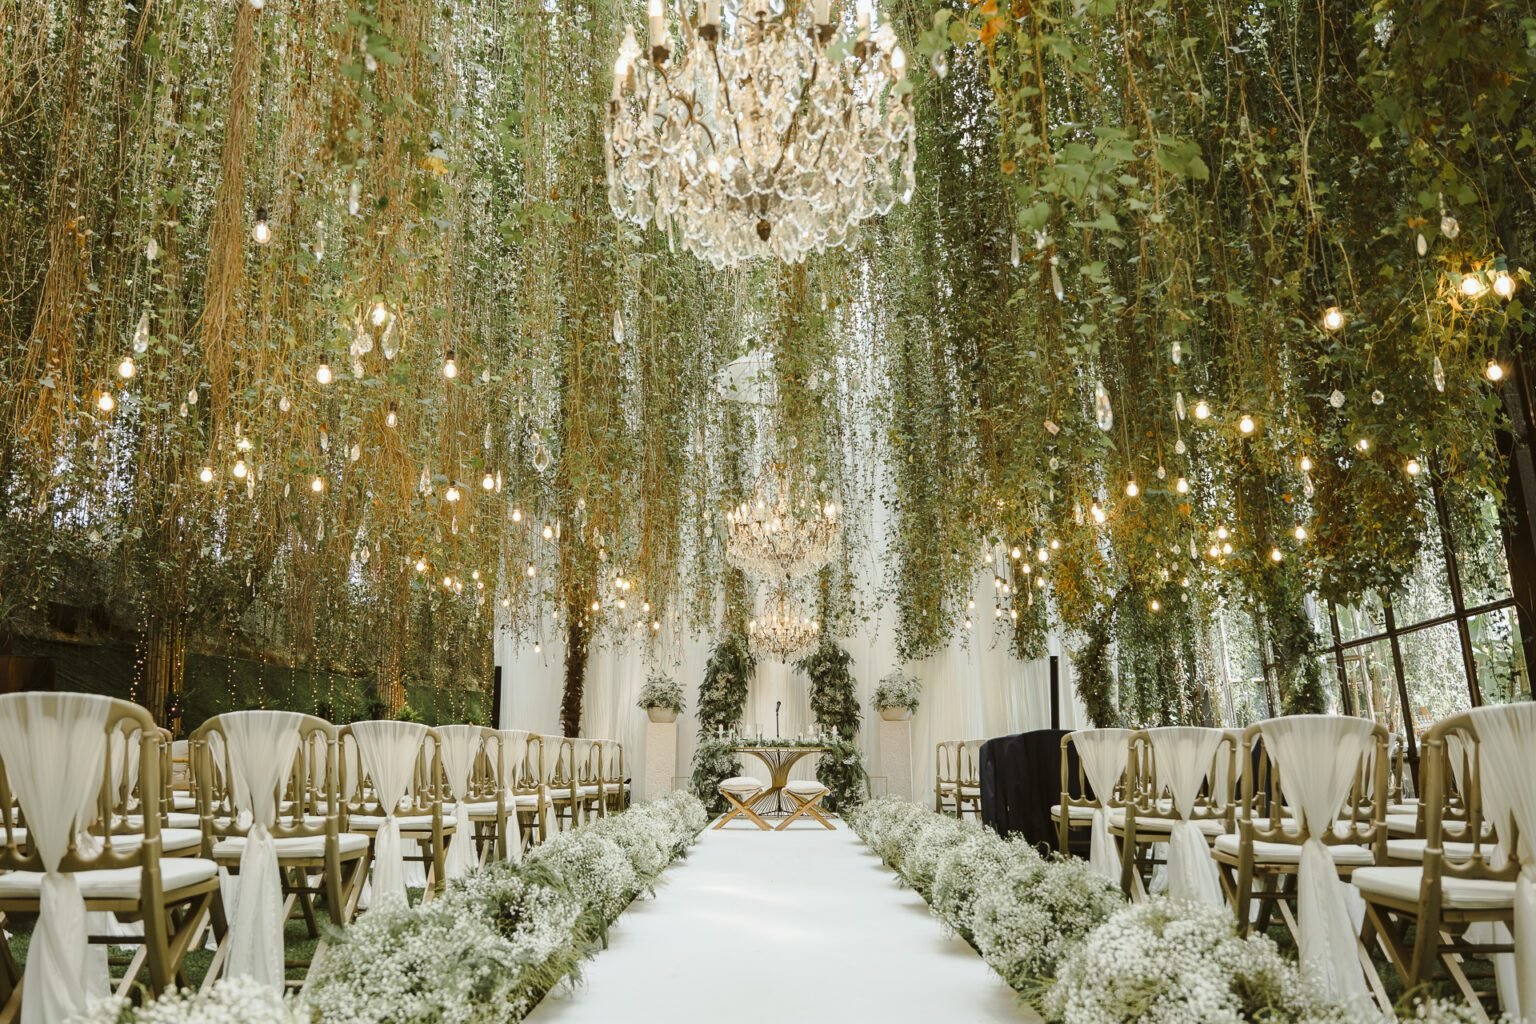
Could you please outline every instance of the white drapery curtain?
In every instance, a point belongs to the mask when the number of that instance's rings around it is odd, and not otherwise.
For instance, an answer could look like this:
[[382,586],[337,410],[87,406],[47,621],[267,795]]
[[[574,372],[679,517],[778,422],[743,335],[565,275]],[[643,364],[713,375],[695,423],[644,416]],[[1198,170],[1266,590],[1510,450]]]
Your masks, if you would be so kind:
[[1121,878],[1122,864],[1109,829],[1108,804],[1127,767],[1129,756],[1128,740],[1129,732],[1123,729],[1092,729],[1073,733],[1073,742],[1098,805],[1094,811],[1091,825],[1089,866],[1091,870],[1118,884]]
[[95,969],[101,961],[89,955],[85,902],[73,875],[58,871],[72,834],[88,827],[103,772],[107,743],[105,728],[114,700],[94,695],[67,693],[25,693],[0,696],[0,757],[29,829],[28,837],[46,870],[40,889],[40,909],[24,971],[25,994],[21,1014],[21,1024],[53,1024],[84,1011],[89,1001],[108,995],[108,977]]
[[227,740],[234,803],[240,812],[250,814],[252,823],[241,854],[238,893],[231,922],[227,972],[232,976],[247,975],[280,994],[284,988],[283,895],[276,845],[270,831],[278,813],[278,794],[286,788],[298,748],[303,717],[299,713],[271,710],[254,710],[221,715],[219,722]]
[[397,895],[403,899],[407,896],[403,845],[396,813],[409,788],[414,762],[428,731],[426,725],[397,721],[363,721],[351,726],[363,772],[372,780],[384,819],[376,833],[371,882],[371,898],[376,899]]
[[1488,819],[1494,823],[1502,848],[1515,826],[1519,832],[1518,848],[1511,852],[1518,856],[1521,870],[1516,882],[1514,913],[1514,991],[1518,1004],[1504,1006],[1515,1017],[1536,1007],[1536,786],[1531,783],[1536,777],[1536,703],[1478,707],[1470,712],[1478,737],[1481,760],[1481,777]]
[[1167,863],[1169,897],[1221,906],[1225,904],[1216,863],[1203,834],[1197,824],[1189,819],[1202,784],[1211,771],[1216,752],[1225,735],[1221,729],[1193,727],[1165,727],[1148,730],[1159,781],[1168,787],[1178,819],[1171,827]]
[[438,728],[443,769],[456,801],[454,807],[455,832],[448,844],[444,865],[444,873],[447,878],[460,878],[472,871],[478,863],[474,848],[474,826],[470,819],[466,800],[475,760],[481,748],[481,727],[469,725],[449,725]]
[[1309,834],[1300,854],[1297,887],[1300,962],[1305,973],[1328,997],[1348,1001],[1368,998],[1366,983],[1356,952],[1356,934],[1347,901],[1354,891],[1340,881],[1334,862],[1320,838],[1332,829],[1372,739],[1373,725],[1368,721],[1347,716],[1298,715],[1266,720],[1258,724],[1270,756],[1279,766],[1285,798]]

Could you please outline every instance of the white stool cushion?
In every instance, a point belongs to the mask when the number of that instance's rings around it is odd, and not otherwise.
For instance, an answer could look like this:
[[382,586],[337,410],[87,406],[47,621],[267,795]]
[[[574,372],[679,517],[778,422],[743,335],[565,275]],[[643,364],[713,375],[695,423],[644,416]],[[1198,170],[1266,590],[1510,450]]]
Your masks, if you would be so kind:
[[[325,855],[325,836],[309,837],[290,837],[274,838],[274,843],[279,858],[317,858]],[[215,844],[213,853],[217,860],[238,860],[246,846],[246,837],[228,837]],[[369,841],[368,836],[354,833],[343,833],[338,836],[338,851],[343,854],[356,853],[367,849]]]
[[719,784],[719,790],[738,794],[757,792],[764,788],[762,782],[756,778],[745,776],[727,778]]
[[785,792],[802,797],[812,797],[828,793],[827,787],[814,780],[797,780],[787,782],[783,788]]
[[[141,893],[143,869],[138,867],[82,871],[73,873],[82,894],[85,898],[122,899],[136,899]],[[217,867],[213,861],[194,858],[171,858],[160,861],[160,870],[164,889],[169,892],[217,877]],[[17,898],[36,897],[40,895],[43,872],[14,871],[0,875],[0,897]]]
[[[1298,844],[1256,841],[1254,845],[1254,862],[1260,864],[1299,864],[1302,846]],[[1333,861],[1340,865],[1370,865],[1375,862],[1372,848],[1360,845],[1346,844],[1326,847]],[[1237,834],[1218,835],[1214,845],[1216,852],[1235,858],[1239,856],[1241,840]]]
[[[1513,908],[1516,882],[1482,879],[1466,879],[1442,876],[1442,901],[1444,906],[1459,909],[1502,909]],[[1365,867],[1354,872],[1350,879],[1366,896],[1377,895],[1410,902],[1419,900],[1421,890],[1422,867]]]

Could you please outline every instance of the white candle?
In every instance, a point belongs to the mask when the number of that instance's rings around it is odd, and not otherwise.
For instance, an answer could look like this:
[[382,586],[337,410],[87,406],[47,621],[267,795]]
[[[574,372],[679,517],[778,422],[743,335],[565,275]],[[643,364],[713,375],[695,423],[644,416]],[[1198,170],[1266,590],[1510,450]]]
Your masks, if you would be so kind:
[[662,0],[649,0],[649,36],[650,44],[653,49],[665,46],[665,39],[666,33],[663,12]]

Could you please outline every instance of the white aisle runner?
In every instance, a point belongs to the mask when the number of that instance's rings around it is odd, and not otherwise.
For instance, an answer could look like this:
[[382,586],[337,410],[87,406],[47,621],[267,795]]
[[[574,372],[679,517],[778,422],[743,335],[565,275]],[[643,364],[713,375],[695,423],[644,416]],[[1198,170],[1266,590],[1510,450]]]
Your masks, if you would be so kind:
[[610,945],[585,966],[585,982],[574,991],[553,992],[529,1017],[532,1024],[693,1024],[822,1021],[934,1024],[1037,1020],[961,938],[949,936],[918,895],[902,885],[842,822],[834,833],[814,824],[771,834],[749,827],[707,831],[686,859],[666,871],[656,898],[635,901],[610,931]]

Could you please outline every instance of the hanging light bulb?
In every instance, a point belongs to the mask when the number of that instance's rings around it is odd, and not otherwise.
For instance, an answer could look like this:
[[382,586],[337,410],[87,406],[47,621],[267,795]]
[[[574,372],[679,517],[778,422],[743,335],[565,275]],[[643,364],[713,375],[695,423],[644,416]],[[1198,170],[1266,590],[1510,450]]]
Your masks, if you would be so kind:
[[554,536],[554,532],[552,526],[547,525],[543,528],[542,535],[545,540],[551,540]]
[[248,473],[248,468],[243,458],[238,458],[234,464],[231,471],[233,476],[237,479],[241,480],[245,479]]
[[1418,476],[1422,471],[1422,465],[1416,458],[1410,457],[1405,464],[1405,470],[1409,476]]
[[256,219],[252,229],[252,238],[258,245],[267,245],[271,239],[271,229],[267,219],[267,211],[265,207],[259,207],[256,213]]
[[136,367],[131,356],[125,355],[118,365],[117,370],[119,377],[125,380],[133,378],[136,372]]
[[1495,294],[1502,299],[1508,299],[1512,297],[1516,289],[1516,279],[1509,274],[1505,258],[1501,256],[1496,258],[1492,288]]
[[451,380],[456,378],[458,374],[458,368],[456,363],[454,350],[449,349],[446,354],[445,360],[442,367],[442,373],[445,378]]
[[1178,494],[1188,494],[1190,489],[1187,479],[1181,476],[1175,481],[1175,489]]
[[1256,423],[1252,416],[1245,415],[1240,418],[1238,426],[1241,433],[1245,435],[1251,435],[1256,429]]
[[1459,289],[1462,295],[1469,299],[1475,299],[1479,297],[1488,289],[1481,273],[1473,270],[1470,263],[1463,262],[1461,272],[1462,276],[1459,285]]
[[1216,531],[1216,535],[1219,540],[1225,540],[1230,536],[1229,532],[1225,526],[1221,524]]
[[382,328],[387,324],[390,314],[388,307],[382,300],[374,302],[369,311],[369,318],[372,325],[377,328]]
[[1209,418],[1211,414],[1211,408],[1205,400],[1201,399],[1196,404],[1194,410],[1194,415],[1197,420],[1205,420]]
[[1504,367],[1496,360],[1490,359],[1486,365],[1484,371],[1484,376],[1491,382],[1499,382],[1504,378],[1505,374]]
[[1161,609],[1161,602],[1155,598],[1150,601],[1148,606],[1150,611],[1153,613],[1158,613]]
[[[1096,524],[1102,524],[1106,521],[1107,515],[1101,506],[1096,502],[1091,505],[1090,514]],[[1043,548],[1041,554],[1045,554]]]
[[1300,468],[1303,473],[1311,472],[1314,466],[1313,462],[1308,456],[1303,455],[1300,460]]
[[214,472],[212,468],[208,466],[204,466],[199,473],[199,478],[202,483],[206,484],[211,482],[214,478]]
[[428,567],[426,561],[422,558],[418,558],[415,563],[414,567],[418,573],[424,573]]
[[1308,538],[1308,532],[1304,526],[1298,524],[1293,531],[1293,535],[1298,542],[1305,542]]
[[488,470],[484,475],[481,482],[482,488],[487,491],[492,491],[495,487],[495,478]]
[[1049,552],[1044,546],[1037,550],[1037,560],[1042,563],[1048,562],[1049,557]]
[[455,503],[459,501],[461,496],[457,485],[451,483],[445,492],[445,500],[450,503]]
[[107,391],[102,391],[99,396],[96,403],[99,410],[104,413],[111,413],[115,408],[116,403],[114,398],[111,393]]
[[395,403],[390,402],[386,415],[385,422],[387,427],[394,428],[398,425],[398,418]]
[[1277,547],[1272,547],[1270,554],[1270,560],[1275,563],[1279,563],[1283,560],[1284,556],[1283,552]]
[[1345,324],[1345,315],[1338,305],[1330,305],[1325,309],[1322,319],[1322,324],[1325,329],[1331,332],[1335,332],[1343,328]]
[[1017,560],[1022,556],[1022,552],[1020,548],[1016,546],[1013,546],[1010,552],[1011,559]]
[[1368,452],[1370,445],[1369,439],[1362,437],[1356,443],[1356,448],[1363,453]]
[[316,369],[315,376],[316,381],[321,385],[329,385],[333,379],[333,375],[326,356],[322,355]]
[[530,578],[534,578],[537,574],[537,567],[531,563],[526,568],[526,575]]
[[318,494],[324,491],[325,487],[325,483],[322,477],[317,475],[313,477],[310,486],[311,492]]
[[1134,479],[1130,479],[1125,486],[1124,492],[1127,497],[1134,498],[1138,496],[1140,492],[1139,484]]

